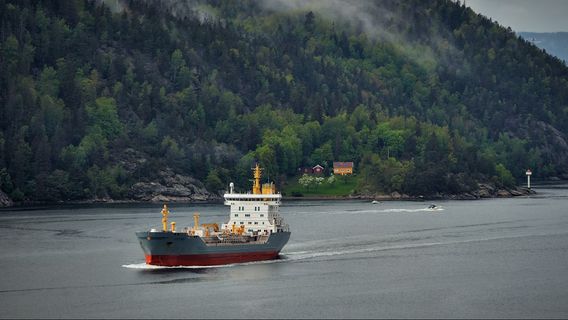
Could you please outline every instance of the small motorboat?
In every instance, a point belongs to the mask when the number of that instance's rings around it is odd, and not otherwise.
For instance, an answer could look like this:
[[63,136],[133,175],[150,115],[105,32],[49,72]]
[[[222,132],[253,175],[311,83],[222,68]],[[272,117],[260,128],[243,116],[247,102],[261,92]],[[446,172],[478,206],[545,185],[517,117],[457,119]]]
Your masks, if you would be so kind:
[[437,211],[444,210],[441,207],[434,204],[430,204],[432,205],[428,206],[427,210],[432,211]]
[[374,200],[373,199],[372,204],[380,204],[380,201]]

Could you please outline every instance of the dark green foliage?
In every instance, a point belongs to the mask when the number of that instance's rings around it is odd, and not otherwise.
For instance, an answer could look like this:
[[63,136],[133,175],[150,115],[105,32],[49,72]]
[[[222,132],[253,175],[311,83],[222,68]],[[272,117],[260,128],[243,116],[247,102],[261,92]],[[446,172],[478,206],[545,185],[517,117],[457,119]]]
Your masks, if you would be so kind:
[[3,168],[1,169],[0,170],[0,190],[1,190],[9,194],[10,193],[14,190],[13,186],[12,181],[10,176],[6,169],[7,168]]
[[[51,201],[100,197],[123,198],[134,181],[157,179],[157,172],[166,167],[204,181],[210,190],[220,190],[233,178],[239,187],[245,186],[255,158],[265,167],[265,176],[282,183],[301,166],[323,165],[329,172],[333,161],[354,161],[360,190],[422,194],[440,192],[459,193],[476,189],[476,182],[493,180],[501,186],[511,186],[531,166],[539,177],[566,174],[565,163],[544,147],[550,139],[537,133],[516,131],[518,126],[542,122],[565,133],[568,126],[568,70],[563,63],[460,4],[449,1],[384,1],[366,3],[369,15],[378,17],[372,31],[363,23],[348,24],[344,20],[313,9],[290,12],[273,11],[256,2],[214,1],[202,4],[216,14],[204,20],[194,12],[178,12],[174,18],[162,1],[126,1],[127,11],[113,13],[99,1],[0,1],[0,168],[0,187],[16,199]],[[120,165],[122,151],[128,147],[138,151],[148,160],[131,172]]]
[[223,190],[224,186],[224,185],[219,177],[219,172],[218,174],[217,170],[213,169],[208,174],[205,180],[205,185],[208,190],[214,191],[218,191]]

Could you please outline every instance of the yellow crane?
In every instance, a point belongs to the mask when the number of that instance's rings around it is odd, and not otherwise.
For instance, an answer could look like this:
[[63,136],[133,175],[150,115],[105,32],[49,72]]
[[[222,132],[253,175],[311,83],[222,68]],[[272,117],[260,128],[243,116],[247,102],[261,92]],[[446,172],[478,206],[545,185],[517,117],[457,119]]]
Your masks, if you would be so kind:
[[237,225],[232,225],[231,230],[231,234],[243,235],[242,234],[244,233],[245,227],[246,226],[242,225],[239,227],[235,226]]
[[214,232],[218,232],[219,231],[219,227],[217,223],[210,223],[208,224],[204,224],[200,225],[205,229],[205,236],[210,236],[210,229],[213,229]]

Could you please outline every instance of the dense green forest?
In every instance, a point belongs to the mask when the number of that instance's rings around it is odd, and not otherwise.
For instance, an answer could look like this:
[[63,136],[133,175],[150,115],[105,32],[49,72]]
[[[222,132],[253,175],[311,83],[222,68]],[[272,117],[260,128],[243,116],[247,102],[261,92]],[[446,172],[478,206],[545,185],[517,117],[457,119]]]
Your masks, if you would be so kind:
[[300,166],[320,164],[329,167],[333,161],[353,161],[358,175],[357,192],[403,192],[411,195],[466,192],[477,188],[477,182],[491,182],[504,187],[515,185],[530,166],[536,178],[565,177],[568,173],[568,69],[564,63],[460,3],[445,0],[372,1],[344,2],[355,9],[333,8],[341,2],[258,1],[158,1],[0,0],[0,188],[14,200],[50,201],[101,198],[128,199],[131,186],[138,181],[152,181],[165,168],[203,181],[210,191],[223,189],[228,181],[247,186],[252,162],[259,159],[269,177],[281,184],[295,174]]

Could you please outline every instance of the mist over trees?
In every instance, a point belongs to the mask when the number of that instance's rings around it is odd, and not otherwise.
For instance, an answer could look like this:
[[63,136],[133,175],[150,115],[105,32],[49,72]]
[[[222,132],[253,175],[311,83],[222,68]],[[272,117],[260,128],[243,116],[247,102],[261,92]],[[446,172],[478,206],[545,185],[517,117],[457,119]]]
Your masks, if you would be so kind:
[[[476,189],[478,182],[490,181],[500,186],[513,186],[528,168],[535,168],[535,178],[568,175],[568,148],[564,148],[568,125],[568,68],[559,60],[459,3],[448,1],[359,1],[348,15],[334,9],[342,2],[330,1],[321,9],[314,2],[198,1],[194,2],[122,1],[111,7],[101,1],[0,1],[0,189],[16,200],[58,201],[106,197],[121,199],[128,197],[128,190],[136,181],[156,179],[157,172],[166,167],[204,182],[209,190],[220,190],[231,180],[245,187],[254,158],[261,162],[270,178],[282,184],[302,166],[331,166],[333,161],[353,161],[359,178],[358,192],[402,192],[410,194],[459,193]],[[129,149],[144,160],[132,167],[124,152]]]

